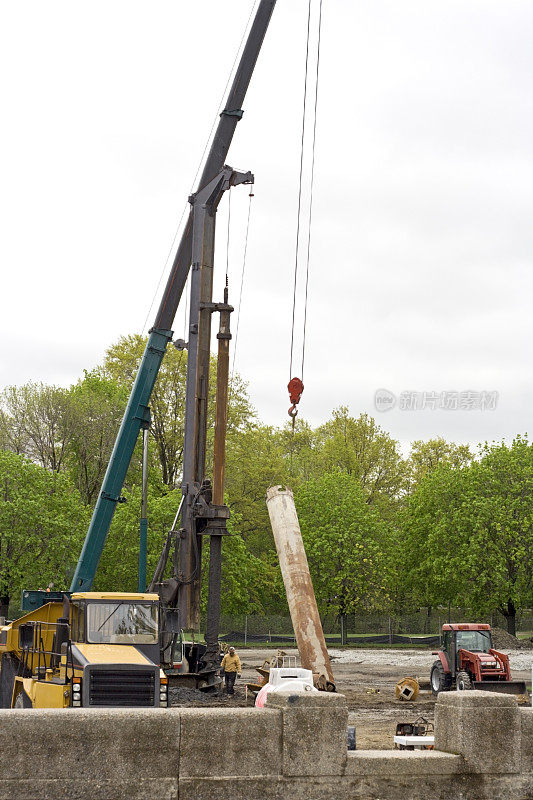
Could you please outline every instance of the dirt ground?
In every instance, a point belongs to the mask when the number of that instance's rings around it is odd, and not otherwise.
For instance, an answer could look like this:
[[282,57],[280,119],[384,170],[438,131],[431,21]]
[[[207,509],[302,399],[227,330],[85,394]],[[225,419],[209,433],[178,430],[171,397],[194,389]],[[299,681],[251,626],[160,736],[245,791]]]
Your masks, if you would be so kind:
[[[429,672],[435,658],[429,650],[355,649],[338,650],[332,649],[330,653],[337,690],[346,696],[349,710],[349,724],[355,726],[357,749],[390,749],[394,748],[393,739],[397,722],[414,722],[420,715],[433,722],[435,700],[429,688]],[[258,675],[254,667],[262,665],[263,661],[276,654],[277,650],[273,649],[239,649],[239,653],[243,667],[242,678],[236,682],[235,696],[229,697],[225,694],[204,696],[198,704],[203,707],[210,706],[244,707],[253,705],[254,697],[250,692],[246,698],[245,683],[257,683]],[[533,651],[509,651],[513,679],[531,681],[531,668],[533,661]],[[397,680],[408,676],[417,677],[421,683],[421,690],[415,703],[395,700],[394,690]],[[297,655],[297,650],[286,650],[287,655]]]

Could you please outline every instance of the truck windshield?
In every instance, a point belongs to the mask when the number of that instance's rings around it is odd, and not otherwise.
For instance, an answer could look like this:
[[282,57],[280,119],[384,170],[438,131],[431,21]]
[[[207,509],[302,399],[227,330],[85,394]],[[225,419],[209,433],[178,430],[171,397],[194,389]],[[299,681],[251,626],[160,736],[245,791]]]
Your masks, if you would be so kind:
[[462,649],[472,652],[483,652],[487,653],[491,647],[490,631],[479,631],[458,631],[456,639],[457,643],[457,650]]
[[91,643],[130,644],[158,644],[158,609],[157,604],[120,601],[115,602],[91,603],[87,604],[87,641]]

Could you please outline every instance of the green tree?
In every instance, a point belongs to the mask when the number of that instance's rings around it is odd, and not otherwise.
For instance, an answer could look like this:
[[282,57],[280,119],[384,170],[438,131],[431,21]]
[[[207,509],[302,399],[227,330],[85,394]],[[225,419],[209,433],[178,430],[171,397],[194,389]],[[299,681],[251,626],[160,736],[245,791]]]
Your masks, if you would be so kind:
[[67,450],[75,429],[69,401],[68,391],[60,387],[31,382],[20,387],[9,387],[3,391],[0,401],[2,413],[0,418],[1,438],[4,447],[16,453],[25,455],[48,469],[58,472],[63,468]]
[[469,481],[464,485],[462,506],[454,521],[464,535],[465,549],[464,556],[469,577],[468,600],[473,611],[482,614],[497,609],[506,619],[508,630],[512,635],[516,635],[516,617],[521,608],[533,605],[533,447],[526,438],[517,436],[509,447],[503,442],[483,446],[480,462],[474,462],[469,470]]
[[425,474],[399,515],[399,533],[392,551],[396,568],[396,580],[394,584],[394,603],[395,607],[412,608],[426,607],[429,613],[434,606],[457,602],[461,603],[466,591],[467,580],[464,557],[466,547],[464,532],[453,524],[462,507],[464,486],[468,478],[468,468],[455,468],[447,463],[441,463]]
[[384,508],[401,496],[406,487],[407,470],[397,444],[368,414],[362,414],[356,419],[350,416],[347,407],[342,406],[334,411],[332,419],[317,429],[316,456],[316,474],[339,469],[354,477],[363,489],[367,503],[378,503]]
[[87,521],[87,514],[79,494],[66,475],[55,473],[29,461],[25,457],[5,451],[0,451],[0,615],[7,615],[7,608],[11,599],[20,593],[23,588],[46,588],[51,581],[58,589],[67,588],[80,550]]
[[[222,553],[222,613],[250,613],[261,611],[269,601],[275,576],[275,566],[251,553],[239,532],[241,519],[234,514],[228,525],[230,535],[224,538]],[[95,580],[95,589],[103,591],[136,591],[138,583],[139,527],[141,496],[140,487],[134,486],[124,492],[128,502],[120,505],[115,514]],[[150,495],[148,503],[148,548],[147,565],[148,583],[153,574],[166,538],[174,520],[180,501],[179,489],[158,496]],[[208,543],[205,544],[202,555],[202,610],[206,610],[207,598]],[[166,574],[172,574],[172,556],[171,552]]]
[[[168,347],[150,401],[152,421],[150,431],[155,441],[163,481],[166,486],[173,488],[178,484],[181,472],[184,431],[185,391],[186,384],[187,352]],[[102,374],[115,380],[129,390],[135,378],[146,343],[146,338],[137,334],[122,338],[108,349],[102,370]],[[246,385],[238,376],[234,376],[229,399],[228,418],[228,437],[239,430],[255,416],[247,394]],[[214,428],[214,415],[216,368],[216,357],[211,358],[208,422],[207,474],[209,470],[212,455],[212,440]]]
[[282,428],[273,430],[272,434],[283,448],[285,468],[291,488],[295,489],[303,482],[320,474],[320,469],[317,464],[320,454],[319,440],[320,436],[307,421],[298,416],[295,420],[294,429],[291,421],[287,421]]
[[[95,588],[100,591],[136,591],[138,584],[139,530],[141,499],[141,486],[134,485],[124,490],[126,501],[117,507],[104,548],[95,579]],[[148,520],[147,572],[149,582],[154,572],[168,532],[171,528],[181,497],[179,489],[164,493],[153,491],[149,493],[147,514]]]
[[504,443],[485,445],[479,453],[479,459],[464,467],[441,464],[425,475],[409,500],[403,520],[403,535],[399,552],[403,555],[403,590],[416,602],[428,606],[451,602],[482,616],[498,610],[506,619],[508,630],[514,635],[516,631],[516,616],[520,609],[533,604],[533,450],[526,438],[517,437],[509,447]]
[[95,502],[105,473],[127,400],[127,394],[124,388],[119,386],[116,381],[102,376],[95,372],[86,372],[84,378],[77,382],[68,392],[69,418],[72,422],[72,433],[67,448],[65,464],[85,503],[91,506]]
[[360,613],[386,607],[389,601],[387,571],[387,531],[376,507],[368,503],[368,497],[353,475],[337,470],[307,481],[299,489],[295,498],[305,547],[317,600],[322,611],[332,611],[341,616],[351,613]]
[[[228,523],[228,536],[223,537],[222,552],[221,608],[223,614],[244,614],[263,613],[280,604],[279,592],[282,585],[279,579],[279,568],[275,560],[270,561],[265,555],[256,557],[240,534],[242,522],[238,514],[234,513]],[[207,611],[208,581],[208,557],[209,547],[205,546],[203,552],[202,581],[202,610]]]
[[272,427],[250,425],[228,440],[227,451],[226,489],[228,503],[231,513],[240,519],[239,531],[251,552],[258,556],[268,552],[275,553],[273,539],[266,504],[266,491],[271,485],[284,484],[289,481],[289,462],[278,431]]
[[447,442],[442,436],[425,441],[419,440],[412,442],[410,455],[408,459],[409,477],[411,490],[418,485],[424,476],[440,464],[447,464],[458,469],[469,464],[474,459],[468,445],[459,445],[452,442]]

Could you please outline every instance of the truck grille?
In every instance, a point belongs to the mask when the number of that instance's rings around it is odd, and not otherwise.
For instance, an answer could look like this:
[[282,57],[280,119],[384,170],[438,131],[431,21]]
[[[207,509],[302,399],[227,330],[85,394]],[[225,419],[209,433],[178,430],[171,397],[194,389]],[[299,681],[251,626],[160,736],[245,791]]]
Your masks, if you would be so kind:
[[153,671],[125,670],[115,671],[91,670],[89,680],[89,706],[153,706],[155,702],[155,675]]

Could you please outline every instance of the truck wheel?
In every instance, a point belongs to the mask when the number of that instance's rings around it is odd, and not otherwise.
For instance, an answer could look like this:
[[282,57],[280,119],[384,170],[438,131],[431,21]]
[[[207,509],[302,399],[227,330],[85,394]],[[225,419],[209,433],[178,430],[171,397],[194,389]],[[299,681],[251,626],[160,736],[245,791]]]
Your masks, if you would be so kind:
[[33,708],[32,703],[30,699],[23,690],[19,692],[16,698],[14,706],[15,709],[24,709]]
[[430,677],[430,681],[432,693],[436,696],[440,692],[449,690],[451,685],[451,677],[449,673],[445,673],[444,669],[440,660],[435,661],[431,669]]
[[15,679],[19,670],[19,662],[8,653],[4,653],[1,658],[0,667],[0,708],[11,709],[11,704]]
[[472,680],[468,672],[462,670],[457,672],[456,679],[456,689],[461,691],[462,690],[468,690],[473,689],[473,685]]

